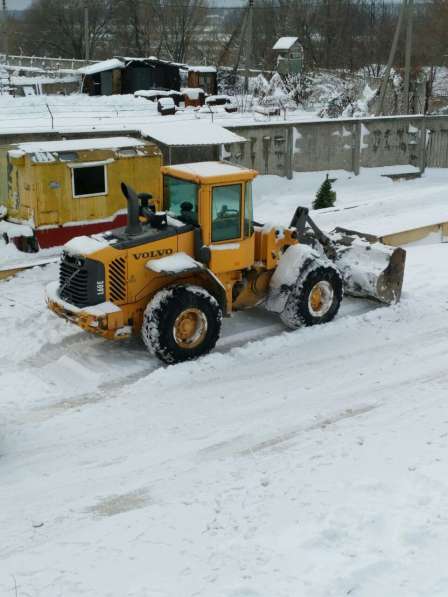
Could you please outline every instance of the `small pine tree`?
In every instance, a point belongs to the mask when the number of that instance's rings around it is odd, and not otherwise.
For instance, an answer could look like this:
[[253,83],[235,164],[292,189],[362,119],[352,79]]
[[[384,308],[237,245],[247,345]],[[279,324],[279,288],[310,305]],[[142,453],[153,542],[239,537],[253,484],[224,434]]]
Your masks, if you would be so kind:
[[327,176],[325,180],[317,193],[313,203],[313,209],[317,210],[332,207],[334,206],[336,199],[336,192],[332,190],[332,185],[327,173]]

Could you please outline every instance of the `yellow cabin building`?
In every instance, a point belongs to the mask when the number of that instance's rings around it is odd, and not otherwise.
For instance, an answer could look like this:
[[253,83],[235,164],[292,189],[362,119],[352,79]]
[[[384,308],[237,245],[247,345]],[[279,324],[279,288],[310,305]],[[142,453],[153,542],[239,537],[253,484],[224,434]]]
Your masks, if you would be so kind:
[[[151,194],[155,200],[162,200],[162,182],[160,170],[163,155],[155,144],[146,141],[129,137],[112,137],[24,143],[8,151],[1,175],[7,179],[7,183],[0,186],[3,190],[0,201],[7,210],[8,233],[20,249],[29,251],[63,244],[75,236],[93,234],[124,225],[126,221],[126,202],[120,188],[121,182],[125,182],[137,191]],[[32,235],[23,232],[31,230]]]

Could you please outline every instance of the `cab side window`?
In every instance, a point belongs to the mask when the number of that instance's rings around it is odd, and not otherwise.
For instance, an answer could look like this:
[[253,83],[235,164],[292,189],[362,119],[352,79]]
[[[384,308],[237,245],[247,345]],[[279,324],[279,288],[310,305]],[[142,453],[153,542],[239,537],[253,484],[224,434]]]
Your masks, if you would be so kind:
[[212,192],[212,242],[217,242],[241,238],[241,201],[242,185],[240,184],[222,186],[213,187]]
[[198,185],[192,182],[179,179],[169,176],[164,176],[164,192],[166,207],[169,215],[187,224],[198,225]]

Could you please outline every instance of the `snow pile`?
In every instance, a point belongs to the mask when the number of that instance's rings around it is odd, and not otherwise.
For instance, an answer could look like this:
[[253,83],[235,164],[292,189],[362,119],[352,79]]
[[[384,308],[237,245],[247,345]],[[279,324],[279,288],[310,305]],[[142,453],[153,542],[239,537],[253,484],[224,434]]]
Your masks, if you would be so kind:
[[279,262],[278,266],[271,279],[270,288],[278,290],[285,286],[290,287],[295,284],[302,270],[306,267],[306,263],[310,263],[321,256],[309,246],[305,245],[295,245],[288,248],[281,258]]
[[291,294],[294,290],[298,280],[304,273],[307,269],[321,259],[321,256],[309,246],[305,245],[296,245],[288,248],[282,256],[270,282],[270,290],[265,305],[269,311],[277,313],[282,313]]
[[34,233],[31,227],[27,225],[20,224],[16,224],[5,220],[0,220],[0,237],[6,235],[10,239],[21,237],[33,237]]

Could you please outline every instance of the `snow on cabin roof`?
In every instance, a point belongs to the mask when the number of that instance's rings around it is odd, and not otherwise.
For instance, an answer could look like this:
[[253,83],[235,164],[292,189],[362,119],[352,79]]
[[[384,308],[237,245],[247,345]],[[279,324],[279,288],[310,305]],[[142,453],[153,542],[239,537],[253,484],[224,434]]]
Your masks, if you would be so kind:
[[78,72],[85,75],[92,75],[110,70],[117,69],[125,69],[125,64],[121,61],[115,58],[95,63],[96,64],[91,65],[78,69]]
[[21,151],[29,154],[51,152],[79,151],[88,150],[113,149],[119,149],[146,145],[144,141],[130,137],[111,137],[109,138],[100,138],[78,139],[55,141],[43,141],[24,143],[18,145],[15,151]]
[[246,139],[224,128],[206,121],[204,122],[195,120],[193,121],[181,121],[159,124],[153,124],[141,130],[142,136],[147,137],[168,146],[189,146],[216,145],[246,142]]
[[173,172],[179,172],[202,178],[212,178],[226,176],[233,176],[237,175],[239,178],[244,173],[251,176],[249,178],[254,178],[256,174],[254,170],[224,162],[209,161],[211,162],[201,162],[185,164],[177,164],[172,166],[166,167],[166,170],[173,170]]
[[211,73],[216,73],[217,71],[216,67],[212,66],[189,66],[188,69],[189,72]]
[[299,38],[297,37],[281,37],[276,43],[273,47],[273,50],[287,50],[291,49],[293,45],[297,42]]

